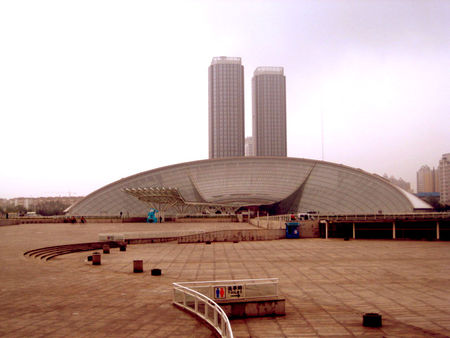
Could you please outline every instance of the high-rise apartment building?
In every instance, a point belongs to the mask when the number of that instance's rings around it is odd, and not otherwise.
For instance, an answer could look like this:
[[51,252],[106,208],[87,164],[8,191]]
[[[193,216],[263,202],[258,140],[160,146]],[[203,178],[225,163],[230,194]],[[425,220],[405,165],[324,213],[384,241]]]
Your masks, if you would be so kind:
[[253,128],[253,139],[256,156],[287,156],[286,125],[286,83],[283,67],[259,67],[255,70],[252,82],[252,90],[253,104],[252,108]]
[[245,134],[244,123],[244,68],[241,64],[241,58],[237,57],[214,57],[209,68],[209,158],[215,158],[235,156],[244,156]]
[[440,190],[437,188],[436,171],[434,168],[432,169],[427,165],[423,165],[417,172],[417,192],[419,193],[423,193],[436,192]]
[[439,175],[439,168],[433,168],[433,182],[434,192],[440,192]]
[[442,155],[442,159],[439,161],[439,165],[438,169],[439,173],[439,179],[440,199],[440,203],[444,205],[450,205],[450,153]]

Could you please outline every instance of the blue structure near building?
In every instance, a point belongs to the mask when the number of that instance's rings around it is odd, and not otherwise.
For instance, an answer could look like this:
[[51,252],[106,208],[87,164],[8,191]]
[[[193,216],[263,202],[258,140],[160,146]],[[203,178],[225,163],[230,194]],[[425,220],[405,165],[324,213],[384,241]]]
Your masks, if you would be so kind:
[[291,239],[296,238],[300,238],[300,234],[299,227],[300,226],[299,222],[287,222],[286,224],[285,222],[286,228],[286,238]]
[[416,196],[420,198],[432,197],[439,198],[440,196],[440,192],[418,192],[420,193],[416,193]]
[[147,221],[147,223],[157,223],[158,221],[157,217],[156,217],[155,213],[159,212],[159,210],[152,208],[151,208],[148,214]]

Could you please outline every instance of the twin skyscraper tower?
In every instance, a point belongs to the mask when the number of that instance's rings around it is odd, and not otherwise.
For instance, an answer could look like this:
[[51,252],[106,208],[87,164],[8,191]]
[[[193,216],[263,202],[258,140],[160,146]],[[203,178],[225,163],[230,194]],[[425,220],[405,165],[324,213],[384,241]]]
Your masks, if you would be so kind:
[[[239,57],[214,57],[209,68],[209,158],[218,158],[245,155],[244,82],[244,68]],[[252,80],[252,94],[253,148],[251,153],[256,156],[287,156],[286,131],[286,83],[283,67],[258,67],[255,71]]]

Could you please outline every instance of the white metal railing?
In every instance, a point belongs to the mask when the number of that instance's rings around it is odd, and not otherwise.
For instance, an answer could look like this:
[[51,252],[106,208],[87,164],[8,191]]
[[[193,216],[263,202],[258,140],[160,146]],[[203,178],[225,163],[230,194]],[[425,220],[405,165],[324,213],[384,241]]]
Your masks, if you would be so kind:
[[[383,220],[396,218],[399,219],[425,219],[434,218],[439,219],[450,218],[450,212],[427,212],[425,213],[388,213],[356,214],[308,214],[308,216],[314,219],[333,220]],[[277,215],[269,216],[260,216],[259,218],[260,220],[287,222],[291,220],[291,215],[295,215],[296,217],[300,214],[296,213],[296,214]],[[307,215],[306,213],[301,213],[302,216]]]
[[174,303],[179,306],[195,314],[210,324],[217,332],[222,337],[233,338],[233,335],[230,323],[227,316],[220,306],[211,299],[199,292],[184,286],[177,283],[173,283],[174,291]]
[[275,74],[284,75],[284,68],[282,67],[269,67],[265,66],[267,67],[257,67],[255,71],[254,70],[254,75],[269,74]]
[[[270,229],[285,229],[285,222],[295,221],[316,220],[339,221],[347,221],[351,222],[366,221],[380,221],[387,220],[385,221],[400,220],[423,220],[427,219],[430,220],[450,219],[450,212],[428,212],[420,213],[416,212],[414,213],[385,213],[355,214],[330,214],[308,213],[298,213],[279,215],[271,215],[258,216],[252,219],[250,223],[261,228]],[[290,219],[295,215],[295,220]]]
[[378,220],[405,219],[412,219],[416,220],[425,219],[442,219],[450,217],[450,212],[430,212],[428,213],[401,213],[379,214],[358,214],[350,215],[352,214],[336,215],[318,215],[320,219],[327,220]]
[[268,278],[264,279],[254,279],[232,280],[211,281],[189,282],[173,283],[174,291],[174,304],[195,314],[206,321],[223,337],[233,337],[230,323],[226,314],[222,309],[213,299],[218,300],[266,298],[267,297],[273,298],[278,296],[279,292],[278,283],[278,278]]
[[241,58],[239,57],[234,57],[221,56],[217,57],[213,57],[211,65],[217,64],[226,63],[239,64],[240,66],[241,62]]

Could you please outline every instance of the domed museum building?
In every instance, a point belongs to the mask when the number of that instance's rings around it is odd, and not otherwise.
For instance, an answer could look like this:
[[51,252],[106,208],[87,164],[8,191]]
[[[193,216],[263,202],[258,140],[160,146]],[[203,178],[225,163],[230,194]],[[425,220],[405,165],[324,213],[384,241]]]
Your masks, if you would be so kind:
[[176,164],[139,173],[109,184],[93,192],[67,210],[67,215],[84,216],[115,216],[121,214],[128,216],[145,216],[152,206],[167,215],[205,213],[235,213],[243,209],[258,210],[272,215],[312,211],[324,214],[406,213],[417,211],[432,210],[429,205],[411,194],[394,185],[380,176],[346,166],[329,162],[307,159],[283,157],[229,157]]

